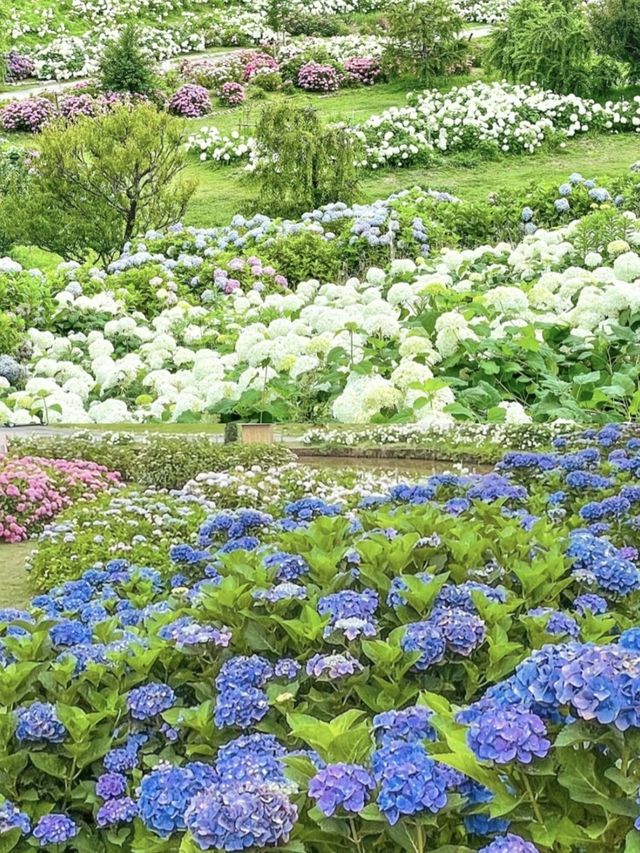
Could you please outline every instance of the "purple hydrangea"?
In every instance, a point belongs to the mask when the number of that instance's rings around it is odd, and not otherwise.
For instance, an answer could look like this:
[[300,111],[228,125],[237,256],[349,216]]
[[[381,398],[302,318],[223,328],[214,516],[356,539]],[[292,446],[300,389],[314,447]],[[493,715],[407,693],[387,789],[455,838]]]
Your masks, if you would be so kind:
[[520,708],[505,708],[485,711],[470,724],[467,736],[469,746],[479,759],[490,761],[500,764],[506,764],[516,760],[521,763],[528,764],[536,757],[543,758],[548,754],[551,745],[546,736],[546,728],[541,718]]
[[360,662],[348,654],[318,654],[312,657],[307,663],[306,670],[308,675],[321,679],[328,680],[334,680],[340,678],[345,678],[362,672],[363,668]]
[[96,795],[104,800],[115,799],[120,797],[126,792],[128,783],[126,777],[120,773],[105,773],[98,778],[96,782]]
[[131,823],[138,813],[138,807],[135,801],[129,797],[121,797],[123,798],[110,799],[101,806],[96,815],[96,823],[98,827],[102,828]]
[[208,90],[203,86],[192,83],[187,83],[179,88],[171,97],[169,101],[169,109],[172,113],[187,118],[199,118],[205,115],[211,111],[211,103]]
[[231,630],[223,626],[220,630],[212,625],[204,625],[189,616],[183,616],[164,626],[159,630],[158,634],[161,638],[175,643],[178,649],[182,649],[209,644],[224,648],[228,647],[232,637]]
[[340,763],[328,765],[317,773],[315,777],[310,780],[308,792],[310,797],[315,800],[318,807],[327,817],[331,817],[340,807],[347,812],[358,813],[365,807],[376,784],[371,774],[362,765]]
[[574,610],[581,615],[585,615],[588,613],[595,615],[602,615],[608,611],[608,603],[602,596],[587,593],[577,596],[574,602]]

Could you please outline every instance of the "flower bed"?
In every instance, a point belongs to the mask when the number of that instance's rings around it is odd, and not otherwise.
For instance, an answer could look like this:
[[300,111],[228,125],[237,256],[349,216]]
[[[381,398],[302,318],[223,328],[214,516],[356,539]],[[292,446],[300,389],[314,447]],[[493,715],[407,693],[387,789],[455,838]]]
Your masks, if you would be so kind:
[[96,463],[26,456],[17,458],[5,457],[0,461],[0,541],[10,543],[23,541],[41,530],[45,524],[76,500],[90,500],[100,492],[119,484],[120,475]]
[[[0,413],[5,422],[24,423],[46,412],[51,420],[70,423],[155,420],[194,421],[214,415],[256,419],[364,424],[392,418],[432,425],[463,419],[517,422],[556,420],[624,419],[635,399],[639,369],[633,356],[637,315],[636,281],[640,278],[640,235],[635,214],[637,175],[631,178],[618,197],[575,174],[566,184],[530,201],[510,227],[524,236],[515,246],[505,243],[466,250],[447,250],[419,260],[395,259],[386,271],[378,266],[338,284],[304,281],[293,292],[282,287],[273,292],[223,286],[231,292],[207,308],[179,296],[229,275],[216,265],[215,248],[224,249],[233,241],[247,249],[259,238],[273,257],[286,247],[301,265],[303,240],[311,239],[314,249],[334,241],[326,227],[342,228],[342,245],[355,252],[364,242],[382,258],[403,240],[428,241],[425,221],[416,216],[411,195],[366,208],[366,218],[353,222],[354,211],[340,205],[308,215],[301,224],[234,220],[231,227],[214,233],[176,229],[168,236],[151,234],[110,267],[110,276],[70,268],[50,324],[57,332],[30,330],[32,353],[24,388],[6,388]],[[171,297],[171,306],[147,317],[127,305],[127,285],[133,297]],[[458,223],[458,203],[448,196],[422,193],[420,203]],[[540,218],[571,218],[575,210],[593,211],[558,231],[539,228]],[[85,297],[81,281],[101,292]],[[570,209],[557,210],[558,196]]]
[[21,455],[32,454],[37,450],[56,460],[83,459],[117,471],[126,482],[159,489],[178,490],[203,471],[216,472],[234,470],[237,466],[250,468],[256,465],[284,465],[292,461],[292,453],[283,446],[245,445],[224,445],[205,435],[170,435],[120,432],[101,434],[89,432],[76,432],[72,435],[11,438],[8,453]]
[[235,850],[258,845],[316,852],[343,849],[392,853],[446,849],[540,853],[571,844],[617,849],[636,841],[638,695],[638,541],[636,472],[640,442],[613,425],[542,454],[510,453],[491,475],[476,476],[437,475],[420,484],[397,483],[383,494],[364,497],[355,513],[311,495],[286,505],[281,516],[243,509],[212,514],[189,541],[171,549],[174,577],[109,558],[77,580],[35,598],[29,612],[3,611],[1,694],[6,709],[0,735],[4,761],[22,769],[0,788],[9,798],[3,813],[9,843],[25,845],[26,837],[98,847],[116,834],[120,845],[134,849]]
[[256,453],[252,466],[230,465],[230,469],[199,474],[178,491],[130,488],[100,497],[90,505],[81,503],[74,505],[43,530],[28,561],[31,584],[38,590],[46,590],[54,584],[78,578],[85,566],[101,562],[106,551],[113,558],[123,558],[136,565],[152,565],[165,576],[171,576],[170,547],[181,543],[213,512],[225,509],[251,508],[279,514],[291,500],[298,500],[311,493],[329,503],[338,503],[353,509],[364,495],[387,491],[398,477],[391,472],[342,471],[330,469],[319,471],[291,462],[275,466],[267,453],[262,453],[262,463]]

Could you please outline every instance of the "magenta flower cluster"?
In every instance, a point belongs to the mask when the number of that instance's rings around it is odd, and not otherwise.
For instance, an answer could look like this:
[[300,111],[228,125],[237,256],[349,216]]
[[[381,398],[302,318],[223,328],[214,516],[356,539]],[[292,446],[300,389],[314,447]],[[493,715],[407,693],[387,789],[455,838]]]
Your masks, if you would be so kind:
[[306,91],[327,92],[337,91],[340,88],[343,78],[339,71],[331,65],[311,61],[301,66],[298,75],[298,86]]
[[175,114],[187,118],[199,118],[211,111],[211,103],[208,90],[203,86],[193,83],[187,83],[179,88],[171,97],[169,103],[169,111]]
[[382,72],[380,60],[376,57],[353,57],[345,60],[344,67],[348,81],[355,85],[372,85],[380,79]]
[[257,74],[263,72],[270,72],[277,73],[279,70],[278,62],[271,56],[265,53],[255,52],[248,59],[244,67],[243,74],[243,79],[248,82]]
[[234,81],[229,81],[224,83],[220,92],[220,99],[229,106],[237,106],[243,103],[246,98],[246,89],[242,84]]

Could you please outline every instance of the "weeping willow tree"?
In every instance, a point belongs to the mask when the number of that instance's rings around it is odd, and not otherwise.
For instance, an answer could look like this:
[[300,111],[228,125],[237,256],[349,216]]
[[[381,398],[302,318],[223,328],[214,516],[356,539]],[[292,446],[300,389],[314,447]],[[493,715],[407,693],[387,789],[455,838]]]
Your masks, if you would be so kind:
[[330,202],[341,201],[349,204],[354,200],[357,190],[356,146],[353,138],[340,126],[322,126],[315,109],[310,106],[299,106],[283,101],[277,101],[263,108],[256,131],[259,159],[253,176],[259,187],[260,200],[266,212],[272,215],[293,216]]
[[592,33],[580,0],[521,0],[510,9],[505,23],[494,32],[487,56],[487,63],[514,83],[529,83],[534,80],[540,85],[561,93],[590,94],[595,85],[592,75],[594,60]]

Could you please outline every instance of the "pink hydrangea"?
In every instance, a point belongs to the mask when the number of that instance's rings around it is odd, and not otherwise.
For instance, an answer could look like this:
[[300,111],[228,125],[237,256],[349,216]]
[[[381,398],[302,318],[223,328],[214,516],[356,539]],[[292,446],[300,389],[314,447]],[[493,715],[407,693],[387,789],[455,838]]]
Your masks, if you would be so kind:
[[5,456],[0,464],[0,541],[15,543],[27,539],[78,498],[90,499],[100,492],[120,483],[120,475],[94,462],[64,460],[30,457],[14,458]]
[[169,108],[172,113],[189,118],[198,118],[204,115],[211,111],[211,104],[208,90],[203,86],[192,83],[187,83],[179,88],[172,96],[169,102]]
[[245,81],[249,81],[258,73],[266,71],[269,72],[279,72],[279,67],[278,63],[272,56],[264,53],[256,52],[248,55],[243,70],[243,77]]
[[382,72],[380,60],[376,57],[353,57],[345,60],[344,65],[348,80],[357,85],[373,85],[380,77]]
[[244,86],[239,83],[230,81],[223,84],[220,94],[221,100],[230,106],[237,106],[243,103],[246,98],[246,91]]
[[338,90],[342,82],[342,77],[338,70],[331,65],[311,61],[300,67],[298,75],[298,86],[308,91],[326,92],[330,92]]
[[27,132],[34,133],[39,131],[55,116],[55,109],[53,103],[45,98],[37,96],[17,101],[12,101],[0,110],[0,125],[6,132]]

